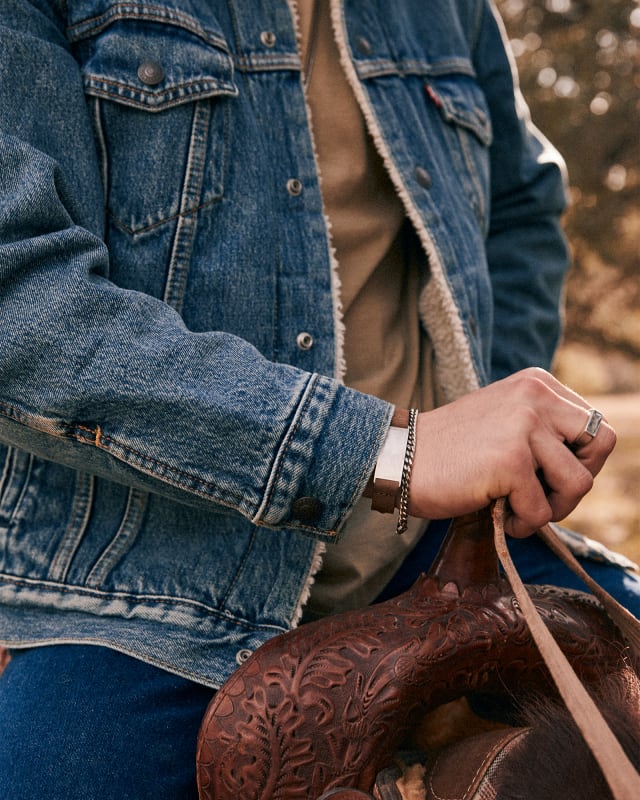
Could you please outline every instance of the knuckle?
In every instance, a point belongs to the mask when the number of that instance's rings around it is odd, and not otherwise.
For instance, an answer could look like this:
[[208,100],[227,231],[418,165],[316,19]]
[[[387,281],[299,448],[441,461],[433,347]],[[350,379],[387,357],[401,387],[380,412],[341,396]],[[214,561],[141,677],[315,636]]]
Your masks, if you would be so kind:
[[547,524],[551,519],[552,511],[548,503],[544,503],[534,508],[530,508],[528,521],[531,525],[533,527],[537,529]]
[[565,504],[574,506],[593,488],[594,480],[594,476],[587,466],[577,461],[572,466],[566,468],[564,484],[558,493]]
[[592,474],[586,469],[582,469],[575,482],[575,489],[576,493],[580,498],[587,494],[593,488],[594,478]]
[[541,421],[540,416],[532,404],[528,403],[524,403],[512,409],[513,430],[514,436],[512,443],[513,449],[521,453],[524,445],[528,443],[530,434],[536,430],[540,425]]
[[520,410],[521,419],[527,430],[537,426],[540,424],[540,414],[535,408],[529,405],[524,405]]
[[542,369],[531,367],[517,374],[517,384],[521,397],[523,401],[535,404],[539,403],[542,398],[546,398],[551,390],[547,382],[547,374]]
[[539,380],[545,382],[549,378],[549,373],[541,367],[534,366],[530,366],[522,369],[515,373],[512,377],[516,379],[525,380]]
[[552,512],[548,509],[536,509],[528,508],[526,514],[521,514],[519,523],[523,531],[526,530],[526,534],[522,535],[528,535],[538,530],[552,520]]

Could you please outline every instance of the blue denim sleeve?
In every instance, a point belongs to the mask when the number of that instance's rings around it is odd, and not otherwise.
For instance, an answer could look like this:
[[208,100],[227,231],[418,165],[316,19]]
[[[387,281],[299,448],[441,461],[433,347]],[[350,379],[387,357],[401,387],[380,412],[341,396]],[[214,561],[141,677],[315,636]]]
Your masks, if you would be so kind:
[[559,221],[566,204],[564,163],[559,154],[532,124],[527,107],[518,87],[514,64],[511,59],[501,22],[489,3],[484,1],[474,55],[478,79],[488,100],[494,133],[491,151],[492,194],[490,228],[487,241],[487,252],[494,297],[495,310],[492,355],[492,379],[498,379],[527,366],[539,366],[548,369],[561,335],[563,286],[568,264],[568,251]]
[[[362,492],[389,423],[392,409],[387,403],[345,387],[335,380],[269,361],[243,339],[220,332],[195,333],[187,329],[177,311],[154,297],[115,286],[108,278],[109,253],[102,239],[103,200],[94,142],[78,70],[65,39],[55,3],[42,0],[3,0],[0,21],[0,314],[0,440],[60,463],[207,508],[221,506],[237,511],[261,525],[293,527],[321,535],[337,530]],[[314,515],[296,513],[300,497],[313,498]]]

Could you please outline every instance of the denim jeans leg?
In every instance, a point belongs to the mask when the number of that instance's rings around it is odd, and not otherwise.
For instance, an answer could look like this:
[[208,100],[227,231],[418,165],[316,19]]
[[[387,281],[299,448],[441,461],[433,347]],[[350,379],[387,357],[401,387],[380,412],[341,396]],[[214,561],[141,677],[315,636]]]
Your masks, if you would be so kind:
[[24,800],[46,797],[50,800],[197,800],[195,757],[198,728],[214,691],[102,646],[57,645],[12,652],[12,659],[0,680],[0,797]]

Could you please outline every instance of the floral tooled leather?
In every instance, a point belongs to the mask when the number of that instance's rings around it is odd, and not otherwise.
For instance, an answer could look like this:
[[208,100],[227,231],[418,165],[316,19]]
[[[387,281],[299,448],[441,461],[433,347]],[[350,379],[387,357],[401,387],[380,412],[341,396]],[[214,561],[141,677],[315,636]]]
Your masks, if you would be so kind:
[[[392,763],[394,754],[421,715],[445,702],[472,692],[521,695],[531,692],[552,692],[548,674],[508,583],[499,577],[488,515],[484,512],[457,520],[429,574],[421,576],[408,592],[383,603],[310,623],[266,642],[234,673],[213,699],[203,720],[198,743],[198,786],[201,800],[314,800],[333,788],[348,787],[370,793],[379,771]],[[628,657],[617,631],[590,595],[551,587],[528,587],[535,605],[579,676],[587,684],[596,681],[603,669],[617,669]]]

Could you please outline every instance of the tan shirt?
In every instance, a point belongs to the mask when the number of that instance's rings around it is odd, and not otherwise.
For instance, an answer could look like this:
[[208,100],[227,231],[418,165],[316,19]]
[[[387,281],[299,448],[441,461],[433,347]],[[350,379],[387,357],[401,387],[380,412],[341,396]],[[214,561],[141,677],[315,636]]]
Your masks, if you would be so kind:
[[[315,29],[316,40],[308,71],[306,88],[321,182],[322,194],[338,265],[345,336],[345,384],[403,407],[415,406],[423,410],[433,407],[430,344],[419,323],[417,299],[424,278],[424,260],[401,204],[365,126],[365,122],[342,69],[331,27],[328,0],[318,0],[319,15]],[[316,616],[369,604],[389,580],[424,530],[423,521],[412,519],[410,529],[401,537],[396,535],[393,517],[370,511],[370,500],[362,499],[350,517],[337,544],[329,545],[312,589],[307,611]],[[297,0],[303,66],[308,58],[313,0]]]

